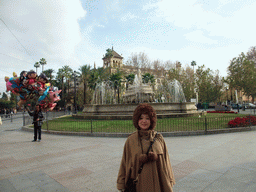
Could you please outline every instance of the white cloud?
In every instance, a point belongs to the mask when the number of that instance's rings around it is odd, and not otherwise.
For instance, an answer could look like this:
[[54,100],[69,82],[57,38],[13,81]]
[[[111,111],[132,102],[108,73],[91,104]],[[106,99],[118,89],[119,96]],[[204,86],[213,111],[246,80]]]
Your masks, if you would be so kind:
[[[250,1],[243,3],[243,1],[238,1],[224,0],[218,1],[218,8],[204,8],[203,4],[198,3],[196,0],[187,0],[175,1],[163,0],[151,5],[146,7],[154,8],[153,14],[151,20],[157,20],[160,18],[164,18],[168,22],[172,24],[177,27],[188,30],[190,29],[195,30],[204,30],[208,31],[210,36],[217,37],[215,36],[230,38],[236,38],[238,41],[247,37],[242,34],[250,34],[255,33],[255,28],[250,19],[256,17],[256,12],[254,11],[256,8],[256,2]],[[228,6],[236,7],[236,9],[227,9]],[[224,13],[229,12],[227,17]]]
[[213,40],[209,38],[205,37],[203,31],[197,30],[192,32],[191,32],[184,35],[186,38],[188,40],[192,42],[204,43],[209,44],[217,44],[217,41],[215,40]]
[[[213,5],[211,1],[206,2],[206,1],[187,0],[175,1],[163,0],[156,3],[144,6],[144,10],[150,11],[150,16],[149,21],[157,22],[161,21],[165,25],[170,24],[178,33],[170,33],[170,37],[177,36],[178,39],[177,44],[180,49],[172,47],[168,50],[161,50],[144,48],[145,52],[151,56],[155,55],[159,58],[166,60],[170,59],[174,61],[178,60],[189,65],[192,60],[196,60],[199,65],[205,64],[208,69],[208,67],[214,70],[220,69],[222,75],[226,75],[226,69],[231,59],[242,52],[246,52],[251,46],[255,46],[255,41],[254,37],[256,32],[252,19],[256,17],[256,2],[254,1],[218,1]],[[179,38],[177,35],[183,36],[184,39]],[[165,49],[163,45],[161,49]]]
[[121,17],[120,20],[123,22],[130,21],[131,19],[138,18],[138,17],[130,12],[128,12],[128,13]]
[[113,0],[111,1],[105,1],[105,9],[104,11],[108,17],[116,18],[119,14],[118,14],[121,10],[121,4],[120,0]]
[[[52,55],[52,51],[66,59],[67,59],[74,54],[74,48],[81,40],[80,30],[78,22],[79,19],[85,16],[85,12],[82,8],[81,4],[79,0],[73,1],[48,0],[40,1],[41,0],[33,1],[26,0],[20,1],[8,1],[6,0],[1,7],[1,17],[10,28],[17,36],[25,47],[28,47],[28,51],[36,55],[42,51],[46,54]],[[17,41],[11,35],[8,31],[4,34],[13,44],[17,44]],[[29,49],[30,47],[34,49]]]
[[191,27],[195,27],[199,29],[201,29],[201,28],[209,23],[217,20],[218,15],[212,12],[208,11],[206,11],[203,9],[201,4],[196,4],[196,0],[189,0],[173,1],[163,0],[151,5],[152,6],[148,5],[146,7],[156,8],[154,13],[152,15],[152,19],[159,19],[159,16],[163,18],[167,21],[174,24],[175,26],[180,27],[186,29],[190,29]]
[[254,11],[256,8],[256,2],[253,3],[246,6],[244,6],[240,9],[236,11],[233,12],[231,16],[225,17],[220,20],[217,22],[210,24],[208,30],[211,33],[208,35],[217,36],[223,36],[231,38],[235,38],[239,40],[246,40],[254,35],[256,31],[254,24],[253,26],[251,18],[255,18],[256,16],[256,12]]
[[97,27],[104,28],[105,28],[105,26],[101,24],[98,24]]
[[[2,0],[0,7],[0,17],[20,42],[20,44],[3,23],[0,20],[1,34],[1,39],[0,49],[1,65],[8,65],[12,64],[13,69],[5,69],[10,73],[4,75],[10,76],[10,75],[14,69],[18,73],[22,70],[28,70],[32,69],[35,62],[40,60],[43,56],[48,62],[48,67],[46,64],[45,69],[50,68],[59,68],[67,64],[74,64],[75,50],[81,39],[79,20],[86,16],[86,12],[82,7],[80,0],[71,0],[67,1],[59,0],[32,0],[34,1],[26,0]],[[26,50],[21,46],[23,45]],[[18,57],[20,59],[14,59]]]

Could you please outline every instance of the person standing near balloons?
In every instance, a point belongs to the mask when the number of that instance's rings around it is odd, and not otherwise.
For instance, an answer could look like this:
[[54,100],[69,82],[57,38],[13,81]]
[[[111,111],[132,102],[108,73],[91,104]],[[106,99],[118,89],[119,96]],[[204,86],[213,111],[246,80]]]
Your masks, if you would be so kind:
[[35,107],[35,108],[34,112],[31,112],[27,107],[28,112],[30,116],[33,116],[34,132],[34,140],[31,141],[33,142],[37,141],[37,132],[38,134],[38,142],[42,141],[41,140],[41,131],[42,121],[44,117],[42,112],[41,107],[38,103]]

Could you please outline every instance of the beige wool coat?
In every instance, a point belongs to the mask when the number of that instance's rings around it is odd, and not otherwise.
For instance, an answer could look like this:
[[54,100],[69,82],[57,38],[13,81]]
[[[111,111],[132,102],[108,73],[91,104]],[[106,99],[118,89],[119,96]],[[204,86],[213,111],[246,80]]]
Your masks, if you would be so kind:
[[[172,188],[175,183],[175,181],[171,165],[167,148],[164,140],[162,135],[158,133],[155,141],[152,147],[151,151],[155,152],[158,156],[158,160],[145,163],[142,171],[139,177],[137,185],[137,192],[173,192]],[[137,176],[140,164],[139,162],[139,158],[141,154],[146,154],[150,144],[150,141],[152,141],[157,131],[151,130],[144,131],[142,130],[138,130],[129,136],[125,143],[123,152],[123,156],[121,162],[117,180],[117,189],[120,190],[125,188],[125,184],[130,176],[134,180]]]

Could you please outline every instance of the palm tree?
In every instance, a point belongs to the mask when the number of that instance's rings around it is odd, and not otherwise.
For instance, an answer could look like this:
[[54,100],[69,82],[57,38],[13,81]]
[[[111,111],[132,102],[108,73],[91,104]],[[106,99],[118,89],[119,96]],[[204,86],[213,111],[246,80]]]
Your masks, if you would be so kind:
[[105,81],[109,79],[110,75],[109,70],[108,72],[107,68],[104,68],[103,67],[96,69],[96,70],[98,74],[99,77],[100,75],[100,80],[103,81]]
[[135,78],[135,74],[132,73],[127,76],[125,76],[127,82],[126,83],[126,88],[127,90],[130,83],[130,85],[133,84]]
[[49,81],[51,82],[54,77],[52,74],[53,72],[54,74],[54,70],[53,69],[49,69],[42,72],[45,74],[48,78],[49,76]]
[[84,87],[84,104],[86,104],[86,103],[87,94],[86,96],[87,88],[88,81],[90,77],[90,72],[91,74],[90,69],[90,65],[84,65],[79,68],[79,69],[81,72],[80,77],[83,83]]
[[121,71],[117,70],[117,72],[112,74],[111,75],[109,79],[114,89],[114,94],[116,97],[116,89],[118,92],[118,104],[120,99],[119,92],[119,90],[121,86],[121,82],[123,74]]
[[[65,103],[65,96],[64,92],[65,92],[64,90],[65,84],[68,84],[68,80],[71,76],[73,72],[73,70],[68,66],[64,66],[58,70],[57,74],[57,78],[60,79],[61,79],[62,89],[62,98],[61,98]],[[67,85],[68,87],[68,93],[69,91],[69,85]],[[65,79],[66,82],[64,82],[64,77]]]
[[47,61],[43,58],[41,58],[39,62],[42,66],[42,73],[44,70],[44,65],[48,64],[47,63]]
[[40,63],[39,62],[35,62],[34,67],[36,68],[36,73],[38,73],[37,67],[38,69],[40,67]]
[[96,86],[99,81],[102,81],[101,76],[100,78],[98,70],[94,70],[94,69],[90,71],[90,75],[88,81],[88,85],[91,90],[95,90]]
[[[195,73],[194,70],[194,66],[196,66],[196,62],[194,61],[192,61],[191,64],[192,67],[193,65],[193,74]],[[195,82],[195,79],[194,74],[193,77],[193,82]],[[193,88],[194,90],[195,92],[195,88]]]
[[194,66],[196,66],[196,62],[194,61],[192,61],[191,64],[192,67],[193,65],[193,72],[194,70]]
[[61,94],[61,98],[62,102],[64,102],[63,108],[64,106],[65,108],[65,101],[64,86],[64,76],[63,69],[61,68],[58,69],[56,80],[57,79],[59,83],[62,90]]
[[144,73],[146,74],[142,75],[142,79],[143,83],[148,83],[151,82],[149,83],[154,84],[155,80],[154,75],[152,75],[149,73]]

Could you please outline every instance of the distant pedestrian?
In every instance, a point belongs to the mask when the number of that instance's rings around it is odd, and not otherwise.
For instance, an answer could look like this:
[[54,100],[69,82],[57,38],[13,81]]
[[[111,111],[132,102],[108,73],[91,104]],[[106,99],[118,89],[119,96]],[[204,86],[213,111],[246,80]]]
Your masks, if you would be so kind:
[[38,103],[35,107],[35,108],[34,112],[31,112],[27,107],[28,112],[30,116],[33,116],[34,132],[34,140],[31,141],[33,142],[37,141],[37,132],[38,134],[38,142],[42,141],[41,140],[41,131],[42,121],[44,117],[42,112],[41,107]]
[[[125,191],[150,192],[173,192],[173,186],[175,183],[174,175],[172,169],[166,144],[162,135],[154,131],[156,124],[157,118],[156,113],[154,109],[151,105],[145,103],[143,104],[139,104],[136,108],[133,115],[133,123],[137,131],[131,134],[127,139],[124,146],[123,154],[119,171],[117,181],[117,189],[121,191]],[[136,185],[132,184],[136,182]]]
[[13,110],[14,115],[18,114],[17,113],[17,109],[15,107]]

